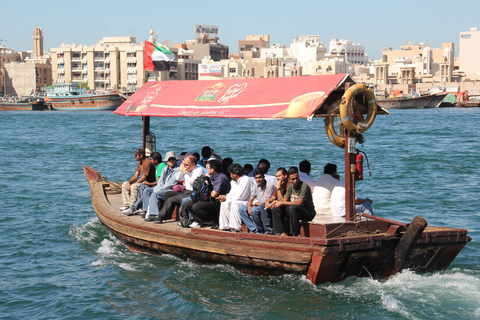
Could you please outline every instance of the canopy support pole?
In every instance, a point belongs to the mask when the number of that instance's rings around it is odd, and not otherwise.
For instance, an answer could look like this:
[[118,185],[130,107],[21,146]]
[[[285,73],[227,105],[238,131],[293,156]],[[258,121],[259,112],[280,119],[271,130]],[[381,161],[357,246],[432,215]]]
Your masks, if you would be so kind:
[[345,221],[353,221],[356,215],[355,206],[355,179],[354,175],[356,170],[355,149],[356,139],[352,137],[349,131],[345,129],[345,204],[346,208],[345,213]]
[[142,147],[145,151],[146,147],[146,138],[148,134],[150,131],[150,116],[142,116],[143,122],[143,135],[142,142],[143,140]]

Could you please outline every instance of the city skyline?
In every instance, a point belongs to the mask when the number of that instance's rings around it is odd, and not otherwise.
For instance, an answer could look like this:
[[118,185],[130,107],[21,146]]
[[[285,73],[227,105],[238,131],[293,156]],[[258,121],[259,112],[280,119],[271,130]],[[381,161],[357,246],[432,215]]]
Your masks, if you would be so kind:
[[219,42],[230,47],[230,53],[238,53],[238,40],[244,40],[248,34],[270,34],[270,45],[277,43],[288,47],[297,36],[318,34],[327,46],[332,38],[345,39],[364,46],[370,59],[380,59],[382,47],[391,47],[395,50],[409,41],[414,44],[423,42],[433,48],[440,48],[443,42],[454,42],[456,58],[459,52],[459,33],[479,26],[480,5],[477,1],[467,0],[462,2],[461,7],[452,7],[448,1],[404,1],[400,2],[368,1],[363,3],[352,1],[343,1],[341,6],[334,2],[308,0],[294,3],[287,1],[256,1],[246,0],[241,3],[225,1],[218,4],[188,0],[181,2],[181,6],[164,1],[146,0],[140,4],[121,0],[98,2],[91,1],[73,2],[50,1],[49,4],[26,0],[19,9],[19,3],[8,2],[1,5],[4,12],[0,21],[0,45],[16,51],[33,50],[33,30],[37,25],[43,29],[45,51],[58,47],[60,43],[80,43],[89,47],[106,37],[135,36],[138,43],[148,39],[150,27],[158,33],[157,43],[168,39],[178,43],[194,39],[194,25],[214,25],[219,27]]

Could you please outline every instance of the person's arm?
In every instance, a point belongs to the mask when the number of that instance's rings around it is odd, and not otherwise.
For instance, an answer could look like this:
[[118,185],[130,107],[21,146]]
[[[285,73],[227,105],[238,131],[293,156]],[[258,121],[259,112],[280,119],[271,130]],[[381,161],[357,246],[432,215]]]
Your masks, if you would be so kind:
[[251,209],[252,209],[254,199],[255,199],[254,197],[250,197],[250,198],[247,204],[248,212],[249,215],[252,215]]
[[156,186],[159,180],[160,180],[160,175],[157,180],[153,182],[144,181],[143,183],[148,186]]
[[130,180],[127,181],[127,185],[126,187],[127,191],[130,191],[131,189],[131,185],[137,182],[138,178],[140,175],[140,168],[139,164],[137,164],[137,168],[135,173]]
[[218,154],[214,153],[214,151],[215,150],[211,149],[211,155],[215,157],[217,160],[221,162],[222,160],[222,156],[221,158]]
[[367,197],[367,198],[364,199],[360,198],[356,198],[355,201],[356,204],[360,204],[366,202],[373,203],[373,201]]
[[282,183],[279,181],[277,181],[276,184],[276,192],[275,197],[276,199],[281,201],[285,201],[287,199],[284,196],[282,187]]
[[138,171],[136,171],[134,175],[132,177],[128,182],[130,185],[136,183],[138,179],[139,175],[140,177],[140,172]]
[[[301,193],[297,200],[293,201],[289,200],[293,191],[293,187],[291,184],[287,189],[285,196],[282,195],[283,199],[276,200],[272,203],[272,207],[276,208],[281,206],[285,206],[300,205],[303,203],[303,197],[304,199],[303,193]],[[305,190],[307,189],[302,189],[302,192]],[[278,193],[281,194],[281,192]]]

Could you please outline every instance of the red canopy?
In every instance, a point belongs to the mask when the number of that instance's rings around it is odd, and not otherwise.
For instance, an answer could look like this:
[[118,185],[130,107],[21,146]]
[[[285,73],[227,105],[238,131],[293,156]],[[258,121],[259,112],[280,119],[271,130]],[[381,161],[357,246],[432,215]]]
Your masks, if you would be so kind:
[[224,80],[182,81],[169,81],[147,82],[122,104],[114,113],[121,115],[134,116],[183,117],[215,117],[238,118],[304,118],[313,116],[333,91],[343,85],[346,80],[353,82],[347,74],[334,74],[332,75],[292,77],[264,78]]

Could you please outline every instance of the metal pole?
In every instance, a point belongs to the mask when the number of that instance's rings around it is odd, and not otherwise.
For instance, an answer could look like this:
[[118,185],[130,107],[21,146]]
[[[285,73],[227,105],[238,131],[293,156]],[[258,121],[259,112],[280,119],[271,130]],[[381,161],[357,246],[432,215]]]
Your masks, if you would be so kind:
[[142,147],[145,151],[146,145],[146,137],[148,134],[150,130],[150,116],[143,116],[143,137],[142,142],[143,140]]
[[356,139],[350,135],[350,131],[346,130],[345,135],[345,204],[346,208],[345,213],[345,220],[350,221],[354,220],[355,216],[355,182],[354,175],[356,170],[355,155],[355,149]]

